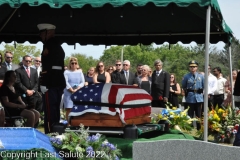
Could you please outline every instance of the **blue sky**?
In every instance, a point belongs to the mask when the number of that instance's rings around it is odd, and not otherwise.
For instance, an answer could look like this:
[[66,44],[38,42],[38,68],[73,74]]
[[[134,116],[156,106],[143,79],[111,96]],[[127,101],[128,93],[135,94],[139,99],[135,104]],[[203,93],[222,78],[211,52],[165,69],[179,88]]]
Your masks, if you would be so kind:
[[[227,24],[229,25],[233,32],[235,37],[238,39],[240,39],[240,20],[236,17],[240,16],[240,0],[218,0],[218,2],[220,6],[222,14]],[[79,53],[84,54],[88,56],[91,56],[96,59],[99,59],[105,49],[105,45],[93,46],[94,45],[81,46],[78,44],[77,43],[75,50],[73,45],[67,45],[65,42],[62,46],[66,54],[66,56],[70,56],[73,53]],[[219,50],[222,50],[224,46],[224,43],[222,42],[218,42],[220,43],[215,44]],[[35,44],[38,49],[42,50],[42,43],[40,42],[36,44]],[[3,49],[3,45],[6,43],[2,43],[2,45],[0,45],[0,49]],[[197,43],[192,43],[189,45],[194,45]],[[27,45],[29,45],[29,43],[24,43]]]

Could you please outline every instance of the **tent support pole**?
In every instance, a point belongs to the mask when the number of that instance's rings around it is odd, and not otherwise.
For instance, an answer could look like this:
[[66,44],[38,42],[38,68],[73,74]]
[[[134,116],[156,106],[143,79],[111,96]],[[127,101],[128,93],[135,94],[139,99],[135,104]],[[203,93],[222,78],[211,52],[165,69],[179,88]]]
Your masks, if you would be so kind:
[[0,33],[2,31],[12,17],[18,9],[19,8],[16,8],[9,17],[0,29]]
[[210,34],[210,28],[211,12],[211,7],[209,4],[206,14],[206,26],[205,43],[205,74],[204,79],[205,77],[204,84],[204,141],[208,141],[208,74],[209,58],[209,50]]
[[[228,48],[229,56],[229,63],[230,67],[229,65],[230,72],[229,70],[230,75],[229,80],[230,80],[230,84],[228,85],[233,86],[232,70],[232,61],[231,48],[231,44]],[[231,92],[231,96],[232,100],[231,99],[232,105],[232,109],[235,109],[234,99],[233,94],[233,87],[231,87],[231,91],[229,92]]]

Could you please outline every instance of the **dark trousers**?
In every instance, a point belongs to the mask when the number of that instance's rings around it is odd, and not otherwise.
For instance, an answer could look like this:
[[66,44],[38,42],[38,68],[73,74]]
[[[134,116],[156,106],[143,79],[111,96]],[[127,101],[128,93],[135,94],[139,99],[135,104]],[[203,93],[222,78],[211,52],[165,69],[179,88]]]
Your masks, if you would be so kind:
[[45,134],[51,133],[54,124],[58,124],[60,120],[60,105],[61,99],[63,92],[63,88],[61,87],[57,88],[52,88],[48,89],[48,90],[43,96],[43,100],[44,118],[44,126]]
[[25,104],[27,104],[33,106],[35,110],[36,109],[38,112],[42,112],[42,98],[40,94],[38,93],[33,94],[32,96],[28,96],[24,97],[23,96],[21,97]]
[[234,104],[235,102],[235,107],[236,107],[240,108],[240,102],[236,102],[235,100]]
[[165,104],[167,104],[162,100],[152,100],[152,107],[157,107],[166,108]]
[[[208,108],[211,112],[214,102],[214,100],[213,95],[207,95],[209,96],[208,101]],[[204,102],[202,102],[202,112],[204,112]]]
[[182,102],[183,106],[184,106],[184,110],[188,108],[188,103],[184,102]]
[[224,94],[220,94],[218,95],[213,95],[213,108],[215,109],[218,104],[218,108],[222,108],[222,106],[224,99]]
[[[190,107],[188,111],[188,115],[192,118],[194,117],[194,111],[195,113],[196,118],[201,118],[201,113],[202,115],[201,108],[202,103],[188,103],[189,108]],[[200,122],[197,122],[197,130],[200,130],[201,127]]]

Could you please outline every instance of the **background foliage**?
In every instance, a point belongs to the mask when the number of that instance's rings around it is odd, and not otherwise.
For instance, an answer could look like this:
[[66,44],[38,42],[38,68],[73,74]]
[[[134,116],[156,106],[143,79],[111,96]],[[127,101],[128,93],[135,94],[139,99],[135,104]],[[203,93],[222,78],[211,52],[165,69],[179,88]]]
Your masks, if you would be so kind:
[[[188,73],[188,62],[191,60],[197,60],[199,63],[199,72],[204,72],[205,54],[205,45],[199,45],[192,47],[186,47],[179,44],[169,45],[162,45],[159,47],[154,47],[154,45],[139,45],[133,46],[112,46],[104,51],[102,55],[99,60],[95,59],[91,56],[86,56],[85,54],[77,53],[71,54],[71,56],[78,58],[79,64],[85,74],[90,67],[95,67],[98,61],[103,61],[105,64],[105,66],[114,65],[116,60],[121,58],[121,53],[122,47],[124,52],[124,60],[128,59],[131,63],[131,69],[134,73],[136,71],[136,67],[139,63],[148,65],[154,70],[153,62],[157,59],[161,59],[163,62],[163,69],[171,73],[175,73],[178,82],[181,83],[181,80],[184,74]],[[211,47],[209,50],[209,64],[211,64],[212,68],[217,67],[221,67],[222,72],[225,77],[229,75],[229,53],[227,50],[227,46],[222,50],[217,50],[217,48]],[[13,62],[17,64],[21,61],[23,56],[26,54],[28,54],[34,57],[41,55],[40,50],[37,50],[35,46],[31,46],[19,44],[17,44],[16,47],[13,45],[6,45],[4,50],[0,52],[3,53],[7,50],[14,51],[14,57]],[[240,41],[233,37],[231,46],[232,60],[233,68],[240,69]],[[65,65],[67,66],[69,62],[69,57],[65,57]]]

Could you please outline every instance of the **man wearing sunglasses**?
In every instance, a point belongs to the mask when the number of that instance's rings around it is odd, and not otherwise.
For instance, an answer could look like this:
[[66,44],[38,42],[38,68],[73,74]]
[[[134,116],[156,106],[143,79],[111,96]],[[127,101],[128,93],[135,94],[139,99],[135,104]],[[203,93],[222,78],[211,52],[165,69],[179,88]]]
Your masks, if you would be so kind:
[[[198,66],[198,62],[197,62],[194,60],[193,60],[189,62],[189,69],[190,73],[186,74],[183,78],[182,83],[182,88],[184,89],[186,102],[189,107],[188,114],[192,119],[193,117],[195,112],[196,117],[201,118],[201,105],[203,102],[203,98],[204,80],[204,76],[201,74],[197,72]],[[201,128],[201,127],[200,123],[197,123],[197,130],[200,130]]]
[[19,68],[20,67],[16,64],[14,64],[12,63],[13,57],[13,53],[10,51],[6,51],[4,55],[5,61],[2,65],[8,69],[6,70],[15,70]]
[[31,66],[32,68],[36,69],[38,73],[38,78],[40,75],[41,70],[42,72],[41,65],[41,57],[36,57],[33,62],[34,64],[35,65]]
[[114,83],[120,83],[120,73],[122,69],[122,64],[120,60],[116,60],[115,64],[116,68],[116,70],[112,72],[111,77],[111,82]]
[[15,70],[17,78],[16,81],[16,89],[17,91],[20,95],[22,99],[26,104],[31,105],[38,111],[41,112],[42,108],[42,103],[37,103],[38,97],[39,99],[38,88],[38,81],[39,83],[38,77],[37,70],[31,67],[32,60],[31,56],[27,55],[25,55],[22,60],[23,66]]
[[40,32],[39,35],[44,45],[43,46],[43,50],[41,55],[42,69],[40,76],[41,89],[44,94],[43,97],[44,120],[44,129],[46,134],[48,133],[55,132],[53,131],[54,125],[58,125],[60,118],[60,103],[62,98],[63,90],[66,86],[65,78],[64,77],[64,62],[65,54],[63,49],[55,36],[55,32],[56,26],[55,26],[51,24],[38,24],[37,26]]

